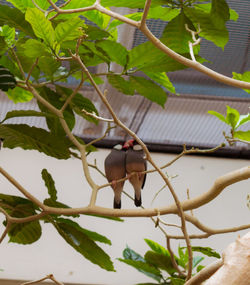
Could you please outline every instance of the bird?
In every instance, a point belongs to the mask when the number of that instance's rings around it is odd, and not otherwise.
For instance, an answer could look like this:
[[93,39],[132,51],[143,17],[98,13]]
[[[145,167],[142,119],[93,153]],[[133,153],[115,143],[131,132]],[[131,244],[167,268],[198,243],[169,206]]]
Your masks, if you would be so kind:
[[[141,189],[143,189],[145,182],[146,178],[146,174],[144,174],[140,173],[147,170],[147,165],[144,155],[145,157],[144,152],[141,145],[137,143],[134,139],[133,139],[126,141],[123,146],[126,150],[126,172],[129,178],[129,180],[133,187],[135,192],[135,196],[134,200],[135,206],[139,207],[142,203],[141,194]],[[133,175],[130,174],[134,172],[139,172]]]
[[110,153],[106,158],[104,163],[106,176],[109,183],[112,183],[111,186],[114,192],[114,197],[113,208],[118,209],[122,208],[121,207],[121,195],[123,190],[124,182],[126,181],[118,182],[116,181],[118,180],[126,177],[126,169],[125,165],[126,159],[126,150],[127,149],[123,148],[123,144],[118,144],[113,147],[113,148]]

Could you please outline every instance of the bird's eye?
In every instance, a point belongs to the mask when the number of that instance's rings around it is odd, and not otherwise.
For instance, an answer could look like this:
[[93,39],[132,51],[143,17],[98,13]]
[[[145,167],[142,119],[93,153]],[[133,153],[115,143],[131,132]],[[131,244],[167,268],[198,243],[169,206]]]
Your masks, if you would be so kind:
[[138,151],[142,150],[142,146],[138,144],[133,146],[133,150]]

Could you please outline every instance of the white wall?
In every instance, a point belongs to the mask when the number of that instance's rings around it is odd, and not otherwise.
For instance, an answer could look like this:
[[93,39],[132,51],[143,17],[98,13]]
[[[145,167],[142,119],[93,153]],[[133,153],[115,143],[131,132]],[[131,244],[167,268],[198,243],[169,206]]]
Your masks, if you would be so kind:
[[[0,266],[4,271],[0,273],[0,278],[21,279],[36,279],[52,272],[59,281],[94,284],[132,284],[149,281],[154,281],[115,259],[122,256],[122,251],[127,244],[138,252],[143,255],[148,248],[143,239],[148,238],[165,245],[164,237],[148,218],[127,218],[124,223],[120,223],[86,216],[82,216],[78,221],[84,227],[105,235],[112,240],[112,246],[100,245],[112,256],[117,272],[106,272],[83,258],[80,254],[75,251],[60,237],[52,226],[47,224],[42,224],[43,232],[42,237],[38,242],[31,245],[17,245],[9,242],[7,237],[0,246],[0,253],[1,257]],[[40,173],[43,168],[47,168],[54,178],[58,192],[59,200],[73,207],[85,206],[88,202],[90,190],[83,176],[81,162],[75,158],[66,161],[53,159],[34,151],[30,151],[2,149],[0,153],[0,165],[16,178],[24,187],[41,200],[48,196]],[[190,188],[191,198],[207,191],[217,177],[233,170],[249,165],[249,160],[219,159],[193,156],[183,158],[168,169],[168,175],[179,175],[172,182],[180,199],[186,199],[186,189]],[[214,201],[199,210],[194,211],[197,217],[209,226],[217,228],[249,223],[249,210],[246,205],[246,197],[250,190],[250,180],[241,182],[229,187]],[[156,192],[162,187],[163,183],[158,174],[151,174],[147,179],[142,198],[144,206],[149,206]],[[196,245],[210,246],[220,252],[226,245],[234,240],[238,233],[211,237],[207,240],[194,240],[191,244]],[[97,204],[107,207],[112,207],[113,201],[113,194],[111,188],[105,188],[100,193]],[[152,207],[161,206],[171,204],[173,200],[166,189],[159,194]],[[0,189],[2,193],[20,195],[18,191],[0,174]],[[99,165],[103,170],[103,162],[110,150],[101,150],[89,156],[89,161],[93,162],[96,157]],[[153,157],[160,166],[175,156],[166,154],[154,153]],[[133,202],[123,196],[122,204],[123,208],[134,208]],[[93,169],[93,174],[97,183],[107,182]],[[132,189],[127,181],[124,189],[132,195]],[[167,216],[163,218],[169,222],[177,221],[175,217]],[[172,242],[174,249],[181,242]],[[0,226],[1,233],[4,227]],[[4,219],[1,214],[0,221]],[[194,229],[190,227],[190,232]],[[174,232],[171,228],[169,232]],[[244,231],[240,232],[242,236]]]

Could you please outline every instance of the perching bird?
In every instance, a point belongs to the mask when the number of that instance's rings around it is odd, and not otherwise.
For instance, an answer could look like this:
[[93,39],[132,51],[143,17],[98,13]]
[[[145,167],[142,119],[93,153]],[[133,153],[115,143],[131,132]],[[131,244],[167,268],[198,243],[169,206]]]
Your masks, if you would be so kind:
[[114,146],[110,154],[106,157],[105,162],[105,170],[106,176],[108,181],[112,183],[112,185],[111,186],[114,192],[114,198],[113,207],[119,209],[121,208],[121,194],[123,190],[124,182],[126,181],[119,182],[115,182],[118,180],[126,177],[125,158],[126,160],[126,149],[120,144]]
[[[146,161],[144,157],[144,153],[142,147],[133,139],[126,142],[125,142],[123,147],[127,149],[126,156],[126,171],[129,177],[129,180],[133,187],[135,192],[135,197],[134,202],[137,207],[141,206],[142,201],[141,200],[141,189],[143,189],[145,182],[146,178],[146,174],[144,174],[140,173],[147,170],[147,165]],[[138,173],[134,175],[129,175],[134,172],[138,172]]]

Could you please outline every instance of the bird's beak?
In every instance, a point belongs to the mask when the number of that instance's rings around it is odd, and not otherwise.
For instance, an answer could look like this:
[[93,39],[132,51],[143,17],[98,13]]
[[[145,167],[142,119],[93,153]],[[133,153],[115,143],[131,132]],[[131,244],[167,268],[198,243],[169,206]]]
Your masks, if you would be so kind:
[[127,149],[133,146],[134,140],[135,139],[131,139],[127,141],[126,141],[123,146],[123,148]]

